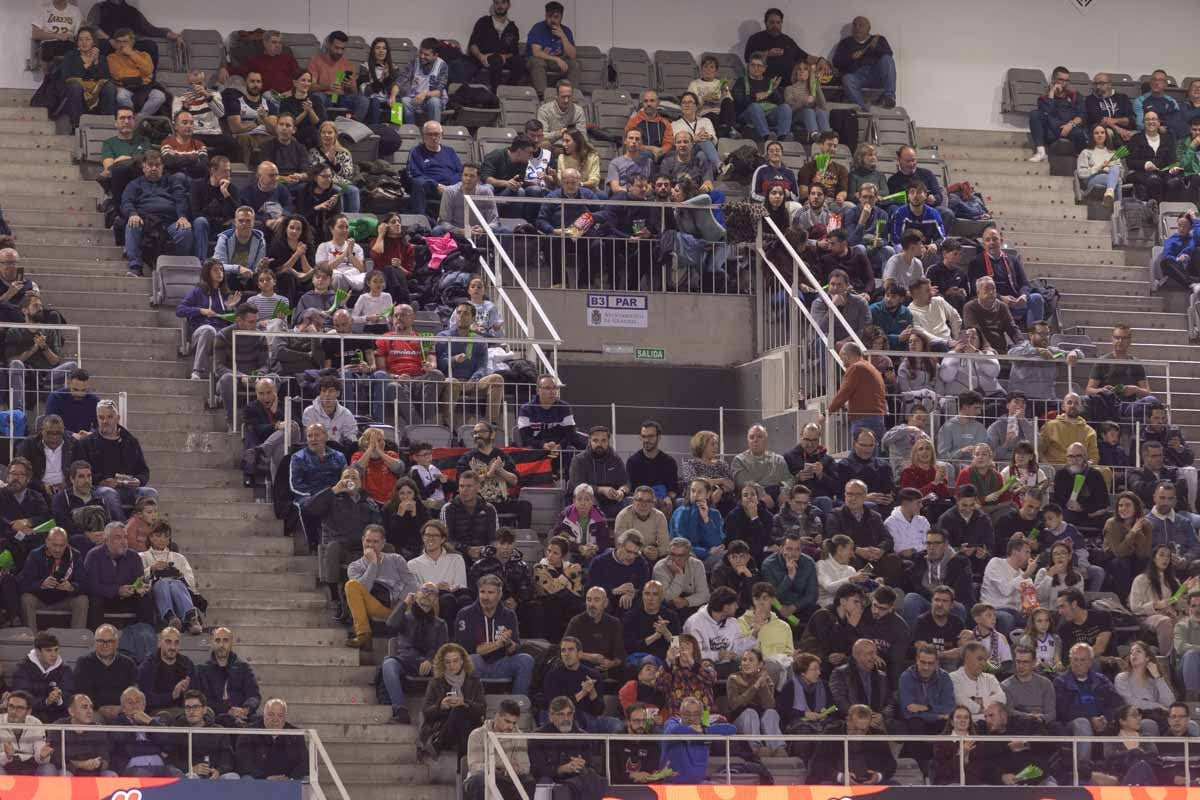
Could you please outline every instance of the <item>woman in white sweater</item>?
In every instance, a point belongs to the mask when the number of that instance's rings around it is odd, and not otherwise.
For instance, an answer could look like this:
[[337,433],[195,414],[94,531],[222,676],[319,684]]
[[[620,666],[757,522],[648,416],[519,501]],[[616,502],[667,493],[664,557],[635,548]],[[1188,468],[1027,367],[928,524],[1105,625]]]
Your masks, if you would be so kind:
[[1129,597],[1129,609],[1140,619],[1142,627],[1156,634],[1160,655],[1169,656],[1173,649],[1174,626],[1177,619],[1185,614],[1187,593],[1195,590],[1200,583],[1200,578],[1192,577],[1186,581],[1188,589],[1176,604],[1170,600],[1181,584],[1175,573],[1172,561],[1173,553],[1172,548],[1166,545],[1158,545],[1153,549],[1149,563],[1145,571],[1133,580]]
[[1089,198],[1103,198],[1105,205],[1112,206],[1115,200],[1120,200],[1122,163],[1113,159],[1114,153],[1108,148],[1106,127],[1098,123],[1090,131],[1091,138],[1090,147],[1081,151],[1077,158],[1076,175]]
[[854,555],[854,541],[849,537],[839,533],[823,543],[824,557],[817,563],[818,597],[818,605],[823,608],[829,607],[839,587],[849,582],[864,583],[869,580],[870,576],[850,565]]
[[1152,731],[1142,731],[1148,735],[1157,735],[1166,729],[1168,709],[1175,700],[1175,695],[1160,671],[1157,663],[1150,653],[1147,644],[1135,640],[1130,646],[1128,657],[1130,668],[1115,677],[1115,688],[1125,702],[1138,708],[1144,720],[1153,720],[1157,727]]
[[1083,576],[1074,566],[1072,549],[1066,541],[1055,544],[1051,549],[1049,566],[1039,569],[1034,582],[1040,605],[1046,608],[1056,608],[1057,598],[1060,593],[1070,588],[1076,588],[1085,591]]
[[942,360],[938,369],[940,385],[937,391],[942,395],[957,395],[970,390],[978,391],[986,396],[992,396],[1004,393],[997,382],[1001,367],[995,352],[989,345],[978,328],[964,327],[960,339],[950,352],[981,355],[991,358],[960,358],[950,354]]
[[195,589],[195,578],[193,570],[185,556],[178,552],[170,550],[172,532],[169,524],[160,520],[151,531],[149,539],[150,545],[149,549],[140,554],[144,569],[143,581],[151,583],[153,597],[158,615],[166,624],[181,631],[186,624],[189,633],[198,635],[204,632],[199,610],[193,604],[192,593]]

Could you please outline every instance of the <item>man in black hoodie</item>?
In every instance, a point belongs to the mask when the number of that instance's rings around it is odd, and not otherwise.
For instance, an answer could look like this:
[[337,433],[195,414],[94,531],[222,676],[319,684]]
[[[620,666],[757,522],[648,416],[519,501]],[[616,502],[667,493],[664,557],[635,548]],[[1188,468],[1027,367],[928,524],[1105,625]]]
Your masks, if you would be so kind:
[[803,428],[798,444],[784,455],[785,462],[799,484],[807,486],[812,493],[812,504],[822,511],[823,516],[827,517],[833,506],[833,499],[840,493],[842,486],[838,481],[837,464],[821,443],[821,427],[814,423],[809,423]]
[[590,484],[595,491],[596,503],[606,517],[613,518],[627,503],[626,498],[629,492],[628,479],[624,463],[610,448],[610,430],[604,426],[593,426],[589,431],[588,449],[576,455],[572,461],[569,473],[568,496],[573,496],[575,487],[582,483]]
[[120,424],[116,404],[110,400],[101,400],[97,406],[98,428],[80,442],[79,457],[91,464],[94,483],[100,486],[114,489],[118,494],[124,507],[130,508],[142,497],[157,497],[157,491],[147,485],[150,473],[138,439]]
[[234,636],[228,627],[219,627],[212,633],[212,648],[210,659],[198,668],[195,688],[212,698],[209,702],[219,724],[229,727],[245,727],[257,712],[261,700],[260,691],[254,671],[248,662],[239,659],[233,650]]
[[[236,753],[237,772],[241,777],[262,780],[301,780],[309,775],[309,766],[304,735],[240,735],[237,742]],[[263,706],[263,716],[261,722],[250,727],[271,731],[298,730],[287,721],[287,703],[279,698],[270,698]]]
[[658,580],[649,580],[643,587],[639,599],[635,600],[633,607],[625,612],[622,622],[626,654],[647,653],[664,661],[673,636],[680,635],[681,624],[675,610],[668,604],[663,603],[664,587]]
[[[512,0],[492,0],[490,13],[479,18],[474,25],[468,44],[468,52],[471,58],[479,62],[482,71],[486,71],[491,89],[494,93],[500,84],[522,85],[525,74],[525,64],[520,52],[520,35],[518,25],[507,17]],[[507,68],[508,74],[506,82],[503,73]]]
[[55,720],[65,715],[67,702],[73,693],[73,677],[71,669],[63,663],[59,653],[59,642],[56,636],[47,632],[38,633],[26,659],[18,663],[11,680],[11,689],[22,690],[34,697],[31,712],[40,720]]

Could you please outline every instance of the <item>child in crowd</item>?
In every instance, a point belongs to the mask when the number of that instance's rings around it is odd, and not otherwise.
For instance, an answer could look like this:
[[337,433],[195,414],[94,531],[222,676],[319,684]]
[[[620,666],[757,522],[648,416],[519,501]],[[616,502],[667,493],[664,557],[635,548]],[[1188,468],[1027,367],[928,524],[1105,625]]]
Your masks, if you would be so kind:
[[985,603],[979,603],[971,608],[972,618],[975,624],[974,634],[976,640],[988,650],[988,662],[999,670],[1009,672],[1012,668],[1012,655],[1010,646],[1005,636],[996,629],[996,613],[994,607]]
[[439,510],[445,501],[444,485],[447,481],[447,477],[433,464],[433,449],[431,445],[426,443],[414,443],[409,450],[414,463],[410,470],[410,476],[420,487],[422,501],[426,507],[432,510]]
[[1099,464],[1105,466],[1122,467],[1130,465],[1129,458],[1121,444],[1121,431],[1118,424],[1111,422],[1102,422],[1099,426],[1100,439],[1098,443],[1099,457]]

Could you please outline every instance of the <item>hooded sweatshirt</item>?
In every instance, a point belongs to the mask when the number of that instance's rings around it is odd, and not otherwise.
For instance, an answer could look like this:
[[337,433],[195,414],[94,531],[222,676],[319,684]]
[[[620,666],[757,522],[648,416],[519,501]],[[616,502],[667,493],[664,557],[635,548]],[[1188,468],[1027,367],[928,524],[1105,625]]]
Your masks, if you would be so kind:
[[752,632],[751,621],[754,616],[753,610],[747,612],[738,619],[742,637],[755,640],[757,648],[766,660],[775,657],[783,657],[786,663],[790,663],[794,649],[792,629],[788,623],[782,619],[773,611],[769,613],[768,622],[760,628],[756,637]]
[[739,658],[744,651],[754,647],[756,643],[755,638],[743,635],[739,621],[732,615],[719,622],[712,617],[707,606],[701,608],[684,623],[683,631],[697,638],[701,652],[701,658],[717,662],[721,651],[733,651]]
[[[685,785],[695,785],[704,782],[709,752],[709,742],[693,741],[672,743],[668,740],[663,742],[661,766],[668,764],[677,774],[666,779],[664,782]],[[671,717],[666,724],[663,732],[668,735],[694,735],[699,732],[684,724],[678,717]],[[737,733],[737,728],[729,723],[716,723],[702,729],[702,733],[711,733],[717,736],[725,736]]]
[[915,514],[912,520],[908,520],[904,515],[900,506],[896,506],[885,521],[885,526],[893,538],[895,551],[900,552],[911,550],[919,552],[925,549],[925,536],[930,528],[929,520],[920,513]]
[[341,403],[337,404],[332,414],[326,413],[318,398],[309,407],[304,410],[302,417],[303,427],[307,428],[310,424],[319,423],[324,425],[332,441],[354,442],[358,439],[358,426],[352,413]]
[[[73,693],[73,676],[70,668],[65,665],[60,655],[50,667],[44,667],[39,660],[36,649],[31,648],[26,659],[18,664],[11,680],[11,690],[24,690],[34,697],[34,701],[30,713],[40,718],[56,719],[65,714],[67,702]],[[54,688],[59,688],[63,696],[59,703],[52,705],[47,704],[47,697]]]

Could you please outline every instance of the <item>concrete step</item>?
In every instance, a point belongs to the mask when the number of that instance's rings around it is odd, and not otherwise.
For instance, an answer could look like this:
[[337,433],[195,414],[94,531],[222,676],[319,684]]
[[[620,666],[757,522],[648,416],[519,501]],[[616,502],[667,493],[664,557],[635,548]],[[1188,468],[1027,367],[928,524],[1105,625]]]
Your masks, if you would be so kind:
[[19,107],[0,107],[0,120],[48,121],[47,109],[33,106]]
[[229,463],[225,463],[222,468],[200,468],[192,466],[180,466],[177,461],[163,459],[158,461],[153,469],[156,486],[172,486],[183,485],[210,488],[241,488],[240,471],[230,469]]
[[[352,800],[395,800],[397,793],[395,786],[386,783],[380,784],[366,783],[359,781],[347,783],[343,776],[343,784]],[[404,800],[456,800],[456,789],[455,785],[405,784],[403,791]],[[321,786],[328,797],[336,797],[336,788],[332,782],[322,781]],[[371,774],[367,770],[366,775]]]
[[1061,234],[1067,236],[1101,236],[1111,241],[1111,227],[1109,221],[1080,219],[1052,219],[1033,217],[1022,217],[1015,213],[997,217],[1006,238],[1010,238],[1018,233],[1031,234]]
[[1027,147],[1020,147],[1004,144],[986,144],[966,145],[945,143],[938,146],[939,156],[954,165],[964,162],[974,163],[981,162],[1025,162],[1031,153]]
[[[176,412],[162,411],[144,411],[131,402],[130,407],[128,424],[131,430],[156,429],[170,427],[178,431],[191,431],[204,432],[225,426],[223,411],[210,411],[198,410],[185,415]],[[219,497],[212,498],[219,501]]]
[[47,202],[47,198],[66,197],[77,198],[75,202],[79,202],[79,198],[89,198],[90,208],[84,206],[85,210],[95,211],[95,200],[103,195],[98,182],[81,179],[49,182],[33,181],[10,177],[0,178],[0,195],[7,199],[9,194],[16,196],[32,196],[40,198],[42,203]]
[[[0,180],[57,181],[79,180],[81,175],[78,167],[72,164],[37,163],[9,162],[0,162]],[[3,135],[4,120],[0,120],[0,135]]]
[[1006,194],[995,197],[987,197],[986,202],[993,215],[1003,228],[1009,219],[1038,220],[1053,223],[1069,223],[1073,225],[1077,222],[1087,222],[1087,206],[1080,206],[1061,198],[1056,199],[1055,204],[1032,204],[1017,196]]
[[280,557],[291,556],[294,551],[292,539],[278,535],[278,527],[273,536],[236,533],[214,526],[205,526],[204,530],[189,531],[183,518],[177,521],[172,517],[173,537],[182,550],[190,554],[194,553],[201,554],[205,553],[216,554],[208,557]]
[[[1091,278],[1099,280],[1121,280],[1146,283],[1148,287],[1149,272],[1147,267],[1139,266],[1082,264],[1067,262],[1038,263],[1037,273],[1054,279],[1058,277],[1079,278]],[[1025,253],[1024,247],[1021,252]]]
[[[210,608],[227,608],[254,609],[264,613],[278,609],[306,608],[311,609],[324,609],[326,605],[326,597],[316,592],[284,592],[275,590],[229,589],[208,598]],[[299,663],[294,661],[275,661],[271,663]],[[351,663],[346,660],[337,663]]]
[[[178,377],[187,377],[190,372],[190,363],[178,362],[172,357],[131,359],[94,358],[90,355],[86,355],[86,364],[89,372],[110,376],[126,376],[130,378],[151,378],[163,375]],[[68,315],[68,321],[72,318]]]
[[219,431],[203,432],[189,432],[169,430],[159,431],[139,430],[137,434],[144,448],[166,449],[177,448],[177,452],[187,453],[196,452],[224,454],[231,459],[240,447],[240,436],[227,434],[223,429]]
[[[332,665],[320,670],[313,670],[304,666],[284,664],[264,664],[261,668],[255,667],[256,677],[262,683],[278,686],[305,687],[365,686],[374,678],[375,666],[354,666]],[[397,739],[374,739],[371,741],[397,741]],[[344,739],[342,734],[332,738],[336,740]],[[326,742],[325,732],[319,733]],[[388,727],[406,728],[411,726],[393,726]]]
[[110,229],[99,227],[84,228],[78,227],[30,226],[14,227],[14,234],[22,245],[56,245],[83,246],[113,246],[113,235]]
[[[10,164],[31,164],[71,166],[73,162],[73,155],[70,146],[46,147],[37,148],[29,147],[10,146],[7,137],[0,141],[0,158]],[[78,177],[78,167],[74,175]]]
[[1063,248],[1106,251],[1112,252],[1111,237],[1108,233],[1098,235],[1071,233],[1066,230],[1058,232],[1032,232],[1016,230],[1007,227],[1003,230],[1006,244],[1017,248],[1024,252],[1025,248],[1033,247],[1046,248]]
[[[341,741],[360,742],[389,743],[400,746],[416,746],[417,727],[413,725],[383,724],[339,723],[314,722],[303,726],[315,730],[324,743]],[[358,800],[359,795],[352,793],[353,800]],[[409,787],[405,787],[405,795],[407,799]],[[395,799],[395,789],[390,797]],[[289,702],[289,719],[291,706]]]
[[[1111,322],[1118,316],[1122,323],[1129,325],[1133,328],[1135,341],[1137,340],[1137,331],[1144,329],[1176,329],[1183,328],[1186,332],[1186,315],[1166,312],[1153,312],[1135,311],[1126,308],[1122,305],[1105,311],[1070,308],[1063,310],[1064,324],[1068,324],[1099,327]],[[1111,333],[1111,324],[1108,329]]]
[[41,136],[55,135],[55,124],[44,117],[40,120],[32,119],[6,119],[0,118],[0,135],[11,134]]
[[[340,778],[354,800],[360,797],[361,789],[386,788],[390,787],[395,794],[397,786],[404,786],[403,796],[407,798],[410,794],[409,788],[411,784],[429,783],[431,779],[430,767],[416,762],[416,747],[397,753],[393,752],[391,758],[371,765],[369,769],[361,767],[362,762],[350,762],[360,764],[358,769],[344,769],[335,757],[331,755]],[[347,773],[353,774],[354,783],[347,783]],[[339,797],[335,794],[326,794],[331,798]],[[327,786],[334,787],[331,778]],[[326,782],[321,781],[322,788],[326,787]],[[401,760],[403,763],[388,763]]]
[[[79,285],[85,283],[75,276],[75,287],[54,290],[52,295],[55,307],[80,308],[90,308],[109,312],[109,324],[118,321],[120,314],[127,310],[141,311],[148,308],[150,278],[117,278],[88,281],[89,285]],[[118,290],[109,291],[109,285],[127,281],[135,289],[130,291]],[[72,276],[60,276],[60,280],[70,280]],[[143,288],[142,292],[138,292],[135,288]]]
[[[341,625],[330,620],[327,625],[318,627],[295,627],[284,630],[271,625],[261,624],[257,626],[239,626],[237,632],[238,641],[250,641],[265,645],[274,644],[283,647],[291,646],[343,648],[343,643],[346,636],[346,629]],[[346,702],[366,702],[362,700],[346,700]],[[262,620],[263,624],[273,620]]]
[[206,571],[198,573],[196,580],[200,588],[219,591],[226,589],[237,589],[249,586],[262,590],[301,591],[313,590],[316,586],[315,576],[311,574],[289,573],[251,573],[243,571],[233,572]]
[[[244,656],[251,664],[284,664],[316,667],[335,666],[359,666],[359,650],[344,647],[259,645],[240,641],[237,648],[240,656]],[[384,708],[374,713],[349,713],[339,714],[334,709],[327,719],[315,711],[322,706],[314,706],[312,712],[292,719],[293,723],[303,727],[308,723],[322,721],[356,723],[386,722],[391,710]],[[350,707],[355,711],[366,707]],[[291,717],[291,707],[289,703],[289,717]]]
[[[1065,303],[1069,305],[1071,297],[1089,294],[1101,294],[1109,296],[1129,296],[1149,297],[1150,293],[1148,283],[1140,281],[1056,277],[1051,280],[1058,290],[1066,296]],[[1027,274],[1031,277],[1047,277],[1054,273],[1045,269],[1042,263],[1033,268],[1027,267]],[[1055,268],[1063,265],[1054,265]]]
[[1076,249],[1061,247],[1030,247],[1021,249],[1022,259],[1026,265],[1041,263],[1065,264],[1122,265],[1126,264],[1126,255],[1123,251]]
[[[323,740],[323,744],[338,770],[344,782],[347,774],[358,776],[354,768],[348,768],[348,765],[371,765],[368,771],[373,772],[375,767],[392,762],[406,764],[415,762],[416,757],[415,742],[413,746],[400,746],[390,743],[327,742]],[[392,726],[396,727],[414,727],[412,726]]]
[[181,360],[178,355],[179,343],[179,333],[174,331],[174,341],[170,340],[170,329],[160,329],[161,333],[169,335],[165,337],[140,343],[130,337],[124,342],[94,342],[84,332],[84,341],[89,353],[111,359],[150,359],[161,362],[179,361],[180,364],[191,364],[191,359]]
[[[63,302],[79,302],[74,296],[81,288],[86,288],[96,295],[97,308],[117,308],[117,302],[139,309],[147,307],[151,288],[151,277],[136,278],[124,276],[124,262],[99,262],[112,271],[110,279],[100,275],[90,274],[86,276],[61,272],[37,272],[32,275],[41,290],[49,296],[65,298]],[[105,231],[100,231],[98,236],[86,231],[73,232],[73,228],[54,229],[59,231],[65,240],[78,237],[82,246],[87,238],[96,239],[95,244],[104,245]],[[122,295],[121,300],[117,301],[106,299],[113,295]],[[18,234],[18,238],[23,250],[26,239]]]
[[[376,692],[374,687],[369,685],[354,686],[306,687],[299,693],[294,686],[286,685],[273,686],[262,684],[260,679],[260,687],[265,698],[273,695],[297,697],[302,696],[306,702],[321,704],[334,704],[354,706],[376,706]],[[342,646],[341,639],[346,638],[343,631],[329,631],[330,635],[336,633],[339,638],[335,646]],[[238,630],[238,636],[243,635],[243,630]]]
[[7,133],[0,142],[0,148],[7,150],[21,150],[28,151],[39,150],[52,152],[60,150],[64,150],[72,155],[78,141],[77,137],[72,135],[18,134]]
[[[1172,361],[1172,374],[1190,374],[1194,364],[1200,360],[1200,344],[1190,344],[1185,336],[1175,342],[1154,344],[1138,340],[1136,334],[1131,349],[1132,357],[1149,361]],[[1106,341],[1111,332],[1106,329],[1103,341],[1097,343],[1098,354],[1103,355],[1111,350],[1111,345]]]
[[[242,489],[237,492],[206,490],[192,490],[198,492],[211,492],[215,494],[222,494],[223,498],[213,503],[206,503],[202,500],[191,506],[190,521],[197,524],[212,527],[222,526],[229,521],[250,522],[275,522],[273,511],[271,504],[249,502],[250,490]],[[186,488],[172,492],[171,499],[178,498],[186,500],[197,499],[188,497]]]
[[[279,629],[315,627],[323,624],[338,625],[330,619],[330,611],[326,609],[283,609],[270,612],[270,623]],[[245,625],[261,622],[263,618],[261,611],[237,609],[210,609],[204,620],[209,624],[229,626],[237,629]]]
[[947,145],[968,146],[991,145],[989,146],[1027,147],[1029,140],[1028,134],[1021,131],[986,131],[919,127],[918,132],[919,145],[924,148]]
[[1164,298],[1158,296],[1152,297],[1139,297],[1100,295],[1092,295],[1074,295],[1064,298],[1062,305],[1063,310],[1098,310],[1112,313],[1113,309],[1120,309],[1124,312],[1133,311],[1158,312],[1163,310],[1166,306]]
[[128,391],[132,394],[140,394],[144,391],[160,391],[165,395],[182,395],[204,397],[206,383],[190,381],[187,377],[175,378],[161,376],[132,387],[127,379],[97,374],[89,370],[91,377],[90,387],[99,394],[113,393],[119,391]]
[[[1187,328],[1182,329],[1174,328],[1134,328],[1132,332],[1135,341],[1145,345],[1173,345],[1188,342]],[[1110,324],[1091,324],[1081,325],[1076,322],[1076,328],[1099,341],[1104,339],[1110,335],[1112,329]]]
[[35,90],[30,88],[10,88],[8,89],[0,89],[0,106],[9,107],[29,107]]
[[977,193],[987,194],[991,192],[1009,189],[1033,192],[1053,192],[1057,194],[1071,196],[1073,178],[1066,176],[1051,176],[1043,172],[1027,171],[1016,172],[1006,169],[997,169],[991,173],[956,164],[951,164],[950,177],[953,182],[968,180],[975,186]]
[[[52,211],[44,209],[22,207],[4,211],[6,218],[12,227],[20,229],[26,226],[46,225],[56,227],[88,228],[107,231],[111,241],[111,229],[104,228],[104,215],[93,210],[89,212],[81,211]],[[28,155],[35,155],[37,151],[13,151]],[[0,157],[5,157],[5,151],[0,150]]]
[[189,555],[190,562],[197,571],[216,571],[228,573],[242,573],[301,574],[311,577],[316,574],[317,563],[315,556],[291,556],[269,559],[248,559],[242,556],[205,553],[199,553],[194,556]]
[[1072,193],[1063,191],[1036,191],[1024,188],[1008,186],[999,186],[994,189],[984,187],[979,192],[990,209],[995,205],[1012,207],[1016,206],[1032,210],[1037,209],[1039,213],[1044,213],[1049,209],[1056,209],[1066,206],[1077,208],[1084,218],[1086,218],[1086,206],[1076,206]]
[[99,185],[92,183],[89,192],[72,195],[65,195],[60,193],[40,194],[25,190],[20,186],[8,186],[5,192],[5,205],[25,212],[78,213],[97,213],[96,202],[101,194]]
[[[131,328],[153,327],[162,324],[163,329],[170,328],[172,319],[178,336],[178,321],[174,316],[173,310],[149,308],[149,297],[145,296],[140,299],[141,307],[134,305],[134,299],[127,300],[126,307],[115,313],[102,307],[87,307],[80,305],[80,301],[76,300],[76,305],[72,306],[57,302],[52,302],[53,307],[60,311],[71,324],[88,325],[110,325],[116,322],[127,324]],[[92,372],[95,376],[102,373]]]
[[[196,508],[206,504],[218,504],[221,511],[230,507],[238,508],[259,505],[267,509],[265,513],[273,519],[269,504],[244,502],[252,496],[249,489],[232,490],[228,489],[199,488],[184,486],[177,486],[172,489],[169,499],[174,504],[183,503],[194,503]],[[220,512],[216,509],[211,509],[214,515]]]
[[173,460],[186,460],[189,469],[209,469],[227,471],[235,466],[231,456],[224,452],[192,452],[183,457],[178,449],[170,449],[150,448],[143,446],[143,452],[148,463],[155,464],[155,472],[156,476],[174,468],[171,464]]
[[[91,281],[111,280],[125,275],[127,267],[124,259],[105,261],[66,261],[58,259],[30,258],[22,255],[22,262],[35,281],[42,274],[54,274],[74,276],[80,280]],[[111,239],[104,244],[111,244]]]
[[103,349],[111,344],[144,343],[148,345],[171,344],[178,346],[180,339],[179,328],[159,327],[142,327],[126,325],[107,325],[85,324],[82,327],[85,340],[88,344],[96,344]]

